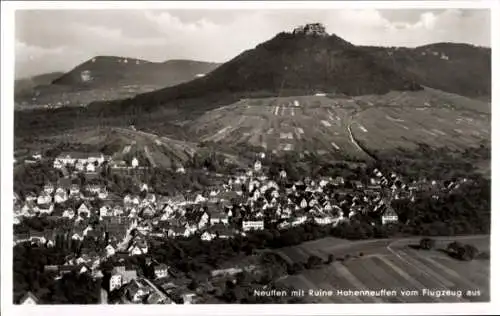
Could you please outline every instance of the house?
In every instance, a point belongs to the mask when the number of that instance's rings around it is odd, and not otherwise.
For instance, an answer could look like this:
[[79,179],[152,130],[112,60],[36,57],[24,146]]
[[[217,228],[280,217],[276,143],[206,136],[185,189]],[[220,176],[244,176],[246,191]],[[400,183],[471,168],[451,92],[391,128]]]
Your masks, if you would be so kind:
[[96,184],[90,184],[86,186],[86,191],[92,194],[98,194],[106,190],[105,189],[103,186]]
[[124,213],[123,207],[119,205],[115,205],[113,208],[112,212],[114,216],[122,216]]
[[58,188],[55,193],[54,198],[54,202],[59,204],[62,203],[66,202],[68,199],[68,195],[66,190],[61,188]]
[[78,215],[84,217],[89,217],[91,212],[90,213],[90,208],[85,204],[87,203],[82,203],[78,209],[77,212]]
[[27,203],[33,202],[37,200],[37,196],[35,194],[31,193],[30,193],[28,194],[27,194],[25,199]]
[[242,223],[242,230],[246,232],[246,231],[257,230],[263,230],[264,228],[264,221],[262,220],[244,220]]
[[106,255],[107,258],[112,257],[116,252],[114,247],[110,244],[105,247]]
[[55,189],[54,185],[52,183],[48,183],[44,185],[43,191],[48,194],[49,194],[49,195],[53,193]]
[[216,234],[208,232],[209,231],[205,231],[201,236],[201,240],[205,241],[209,241],[213,240],[216,236]]
[[77,163],[76,161],[75,168],[76,170],[82,172],[85,170],[85,166],[84,162],[80,161],[78,161]]
[[192,293],[186,293],[182,295],[183,303],[186,304],[193,304],[195,301],[196,294]]
[[122,284],[122,275],[117,273],[116,273],[112,275],[111,276],[109,282],[109,291],[112,292],[113,290],[117,290],[121,288]]
[[281,179],[285,179],[287,176],[287,174],[285,170],[281,170],[279,175]]
[[90,225],[86,227],[83,232],[83,236],[87,236],[89,233],[89,232],[93,230],[92,225],[91,227]]
[[80,194],[80,189],[79,185],[75,184],[71,184],[69,190],[70,197],[72,197],[76,196]]
[[32,293],[31,292],[27,292],[21,299],[19,303],[21,305],[37,305],[39,302],[38,298]]
[[359,190],[363,188],[364,186],[361,181],[357,180],[352,182],[354,183],[353,184],[354,188],[358,189]]
[[63,212],[62,217],[63,217],[71,219],[75,216],[75,213],[73,209],[67,209]]
[[78,240],[82,241],[83,239],[83,233],[81,234],[77,232],[75,232],[72,236],[71,238],[74,240]]
[[140,302],[149,295],[152,289],[151,288],[144,280],[140,279],[134,279],[127,285],[126,290],[127,295],[130,300],[134,303],[138,303]]
[[388,205],[385,210],[382,216],[382,224],[384,225],[392,223],[397,223],[398,221],[398,216],[394,209],[389,205]]
[[146,217],[150,218],[154,217],[155,213],[155,209],[149,205],[142,210],[141,215],[142,217]]
[[110,206],[108,205],[104,205],[99,209],[99,213],[100,217],[112,216],[113,214],[113,212]]
[[332,180],[332,184],[335,186],[339,186],[344,185],[345,182],[343,177],[339,176],[337,177],[336,178]]
[[262,169],[262,164],[258,159],[254,164],[254,169],[257,173],[258,172]]
[[135,255],[139,255],[146,254],[148,251],[148,247],[145,241],[136,241],[129,247],[128,251],[129,255],[133,256]]
[[38,196],[37,200],[37,204],[50,204],[52,202],[52,198],[50,194],[45,191],[44,191]]
[[326,216],[316,216],[318,217],[314,217],[314,222],[319,225],[325,225],[332,224],[334,221],[332,217]]
[[137,271],[134,269],[125,269],[122,274],[122,284],[126,284],[132,281],[133,280],[137,279]]
[[304,208],[303,209],[307,207],[308,205],[307,200],[304,198],[303,198],[300,203],[300,208]]
[[87,163],[85,167],[85,171],[88,173],[95,173],[96,171],[96,164],[92,163]]
[[163,278],[168,276],[168,272],[169,268],[166,264],[162,263],[154,267],[154,271],[156,278]]
[[106,188],[101,188],[101,189],[98,193],[98,198],[101,199],[106,199],[108,196],[108,192]]
[[158,291],[155,291],[149,295],[146,300],[146,303],[149,304],[173,304],[172,300],[170,299],[165,295]]
[[35,207],[35,211],[37,211],[41,214],[50,214],[52,213],[54,209],[54,205],[51,203],[48,203],[44,204],[39,204],[39,205]]
[[139,166],[139,162],[137,158],[135,157],[134,157],[131,162],[132,169],[133,168],[137,168]]
[[297,226],[302,224],[306,222],[307,218],[307,216],[305,215],[297,215],[291,222],[291,226]]

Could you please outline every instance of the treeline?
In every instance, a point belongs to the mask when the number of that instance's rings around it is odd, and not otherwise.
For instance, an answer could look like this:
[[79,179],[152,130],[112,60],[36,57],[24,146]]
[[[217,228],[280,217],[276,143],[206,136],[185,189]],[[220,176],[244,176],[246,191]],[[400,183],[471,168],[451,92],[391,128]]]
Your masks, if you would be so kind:
[[13,255],[13,269],[14,303],[19,303],[19,300],[29,291],[33,293],[40,301],[41,304],[95,304],[99,302],[100,288],[100,282],[92,279],[91,277],[85,274],[70,273],[63,275],[61,279],[56,279],[58,272],[51,272],[44,269],[46,265],[63,265],[68,252],[56,247],[51,248],[34,246],[26,243],[14,246]]
[[30,193],[36,193],[40,192],[43,187],[47,182],[56,183],[59,178],[62,177],[62,173],[59,171],[53,168],[51,164],[47,162],[44,162],[36,164],[30,165],[31,164],[22,165],[15,169],[14,174],[14,180],[13,182],[14,190],[20,197],[24,197]]

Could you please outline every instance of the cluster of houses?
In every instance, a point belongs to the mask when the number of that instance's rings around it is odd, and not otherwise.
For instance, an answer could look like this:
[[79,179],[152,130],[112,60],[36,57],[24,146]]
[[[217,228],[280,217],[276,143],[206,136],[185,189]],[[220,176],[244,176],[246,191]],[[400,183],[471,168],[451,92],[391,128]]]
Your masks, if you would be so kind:
[[[391,206],[392,200],[405,199],[414,201],[417,193],[423,190],[432,189],[436,192],[434,198],[439,198],[439,191],[456,189],[468,179],[441,182],[424,180],[407,183],[395,173],[385,174],[376,169],[372,171],[369,183],[358,181],[348,181],[341,177],[305,178],[300,181],[289,181],[284,170],[279,173],[279,179],[272,180],[265,174],[261,162],[257,160],[251,170],[226,178],[224,182],[200,192],[188,192],[174,196],[161,196],[151,191],[146,183],[142,183],[139,188],[140,194],[117,195],[101,184],[77,185],[68,177],[62,178],[55,184],[48,182],[38,194],[29,194],[23,197],[14,196],[14,209],[15,223],[20,223],[25,217],[44,216],[54,219],[66,219],[70,224],[42,232],[32,232],[15,235],[15,243],[28,242],[53,247],[57,238],[71,242],[82,243],[86,240],[104,241],[105,247],[99,250],[83,247],[78,256],[70,255],[62,266],[46,266],[46,270],[57,272],[58,278],[71,271],[90,274],[96,278],[103,277],[99,265],[113,256],[121,257],[148,254],[148,236],[167,238],[186,237],[197,235],[206,242],[219,238],[231,238],[238,234],[245,236],[248,232],[270,228],[286,229],[307,223],[334,226],[352,219],[359,215],[369,215],[373,226],[377,221],[384,225],[398,222],[398,216]],[[134,303],[143,302],[170,303],[171,301],[148,280],[137,276],[136,270],[119,266],[114,268],[109,284],[110,290],[125,289],[126,300]],[[62,154],[54,162],[54,167],[76,166],[101,165],[107,160],[102,154],[88,154],[84,155]],[[169,274],[169,267],[158,263],[154,268],[156,278],[166,278]]]
[[57,169],[61,169],[65,167],[70,166],[81,172],[85,171],[88,172],[96,172],[96,168],[102,165],[106,159],[102,153],[90,153],[68,152],[64,152],[57,156],[54,160],[53,167]]

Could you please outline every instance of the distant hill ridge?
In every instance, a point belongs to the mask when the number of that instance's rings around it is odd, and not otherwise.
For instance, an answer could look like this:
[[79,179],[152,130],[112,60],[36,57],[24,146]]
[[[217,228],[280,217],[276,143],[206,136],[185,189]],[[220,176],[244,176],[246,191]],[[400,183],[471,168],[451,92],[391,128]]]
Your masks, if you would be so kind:
[[491,99],[491,48],[481,47],[468,44],[442,42],[413,48],[360,46],[359,48],[372,55],[387,66],[392,67],[412,78],[423,85],[453,93],[474,98]]
[[153,62],[134,58],[111,56],[96,56],[81,64],[53,81],[51,84],[81,86],[92,86],[133,84],[151,84],[163,86],[167,86],[194,78],[197,74],[209,72],[216,68],[219,64],[215,63],[187,60],[170,60],[163,62]]

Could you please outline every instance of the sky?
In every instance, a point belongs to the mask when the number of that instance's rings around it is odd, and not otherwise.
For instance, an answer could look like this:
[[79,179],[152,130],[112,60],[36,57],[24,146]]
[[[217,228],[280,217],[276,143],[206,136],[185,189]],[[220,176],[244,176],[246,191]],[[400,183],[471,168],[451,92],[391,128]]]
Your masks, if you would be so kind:
[[374,9],[288,10],[198,10],[191,9],[179,10],[100,10],[17,10],[15,21],[15,67],[16,79],[56,71],[67,71],[97,55],[109,55],[144,59],[159,62],[171,59],[188,59],[215,62],[225,62],[269,39],[281,31],[292,31],[294,27],[307,23],[319,22],[324,24],[328,33],[333,33],[356,45],[401,46],[413,47],[438,42],[458,42],[490,47],[490,12],[486,9],[404,9],[380,10]]

